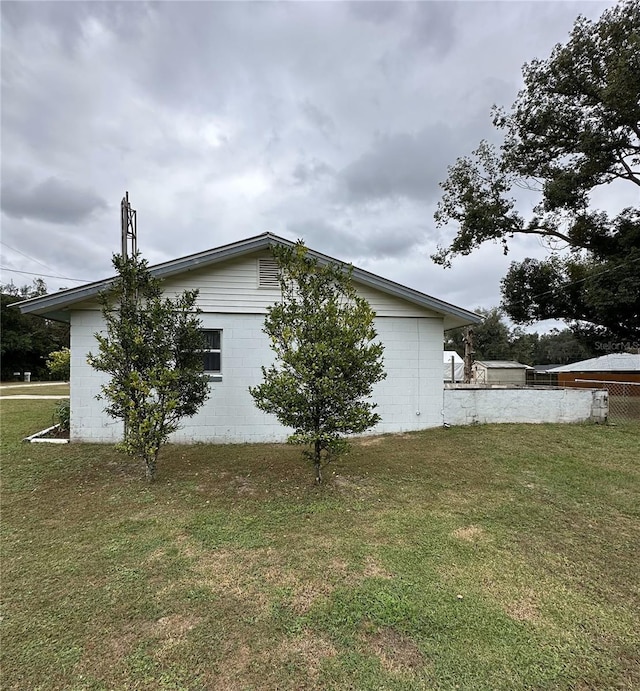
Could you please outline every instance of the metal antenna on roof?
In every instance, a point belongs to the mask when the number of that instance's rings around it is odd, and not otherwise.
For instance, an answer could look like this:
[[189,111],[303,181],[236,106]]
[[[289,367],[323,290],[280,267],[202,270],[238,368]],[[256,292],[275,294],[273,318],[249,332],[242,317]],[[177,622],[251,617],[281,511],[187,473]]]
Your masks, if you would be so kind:
[[128,191],[126,191],[125,196],[121,202],[121,226],[122,248],[122,255],[123,259],[127,259],[129,247],[131,256],[135,255],[137,251],[137,212],[131,208]]

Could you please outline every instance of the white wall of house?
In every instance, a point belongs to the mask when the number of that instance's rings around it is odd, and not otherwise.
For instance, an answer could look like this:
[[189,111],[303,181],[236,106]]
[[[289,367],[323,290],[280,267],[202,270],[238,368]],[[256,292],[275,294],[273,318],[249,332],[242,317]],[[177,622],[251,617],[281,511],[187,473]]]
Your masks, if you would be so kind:
[[518,388],[511,389],[485,388],[445,388],[443,404],[443,422],[452,425],[467,425],[477,423],[524,423],[605,422],[608,415],[608,395],[606,391],[587,389],[547,389],[539,387],[530,389]]
[[122,425],[103,413],[104,402],[96,400],[96,396],[100,391],[100,386],[108,381],[108,376],[94,370],[87,362],[87,357],[90,352],[97,353],[97,343],[93,334],[101,331],[104,325],[100,312],[96,310],[73,310],[70,319],[71,328],[70,333],[71,366],[70,383],[70,407],[71,411],[70,432],[70,440],[116,442],[122,437]]
[[[247,388],[262,382],[261,367],[271,364],[274,357],[262,328],[267,306],[279,298],[278,290],[257,288],[256,257],[226,263],[206,271],[191,272],[166,282],[167,293],[179,292],[185,288],[200,288],[201,321],[204,329],[222,329],[222,381],[210,382],[211,396],[195,417],[185,420],[181,429],[173,435],[172,441],[257,442],[284,441],[289,433],[273,416],[262,413],[255,406]],[[360,290],[377,312],[376,328],[385,348],[384,359],[387,378],[375,386],[373,397],[383,421],[370,433],[401,432],[442,425],[442,361],[443,319],[430,311],[363,286]],[[87,354],[98,346],[93,335],[102,329],[101,312],[89,303],[71,314],[72,373],[71,378],[71,439],[78,441],[113,442],[122,438],[122,426],[103,412],[104,402],[95,399],[105,378],[86,363]]]
[[[258,259],[271,259],[269,252],[256,252],[256,253],[208,267],[197,269],[164,279],[164,288],[167,295],[175,296],[186,289],[199,289],[198,304],[203,312],[216,313],[229,313],[264,314],[267,307],[280,298],[280,289],[259,287],[258,270]],[[380,316],[423,317],[441,318],[441,316],[422,307],[368,286],[356,284],[360,295],[368,301],[374,311]]]

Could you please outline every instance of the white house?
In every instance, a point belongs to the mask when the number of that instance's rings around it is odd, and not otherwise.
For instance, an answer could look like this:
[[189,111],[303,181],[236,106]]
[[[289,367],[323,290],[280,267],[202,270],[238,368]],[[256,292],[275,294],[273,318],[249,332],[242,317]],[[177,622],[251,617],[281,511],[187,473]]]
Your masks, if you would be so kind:
[[[173,441],[262,442],[285,440],[289,432],[275,418],[260,411],[255,406],[247,388],[262,381],[261,366],[271,364],[273,355],[262,329],[267,307],[281,297],[275,266],[270,249],[273,245],[292,245],[289,241],[268,233],[151,267],[152,273],[162,279],[166,294],[177,294],[186,289],[199,289],[199,304],[203,329],[207,331],[209,350],[206,359],[212,395],[195,417],[185,420],[181,429],[171,437]],[[448,329],[478,322],[482,319],[473,313],[355,267],[352,279],[358,292],[367,299],[376,313],[375,327],[385,346],[384,361],[387,378],[375,386],[373,396],[382,420],[372,432],[379,433],[417,430],[442,424],[443,392],[443,332]],[[94,335],[104,327],[97,296],[113,278],[18,303],[21,311],[71,323],[71,441],[113,442],[121,438],[123,426],[103,413],[103,402],[96,399],[105,377],[87,365],[87,354],[98,349]],[[321,262],[337,261],[312,250],[308,251]]]

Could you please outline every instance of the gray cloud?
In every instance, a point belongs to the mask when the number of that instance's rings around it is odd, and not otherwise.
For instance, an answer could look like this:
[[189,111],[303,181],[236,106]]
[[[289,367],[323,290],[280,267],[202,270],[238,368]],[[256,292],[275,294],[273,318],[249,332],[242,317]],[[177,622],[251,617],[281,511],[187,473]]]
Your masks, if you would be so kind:
[[[359,2],[351,3],[79,2],[2,2],[2,97],[3,239],[25,254],[2,253],[5,266],[39,272],[23,255],[38,258],[60,275],[89,278],[110,273],[110,257],[119,245],[118,203],[127,188],[139,217],[139,247],[151,262],[161,261],[271,230],[290,237],[303,236],[312,247],[453,302],[473,307],[479,294],[497,303],[499,280],[505,269],[500,250],[489,246],[472,281],[465,282],[466,272],[434,270],[427,258],[441,238],[434,230],[432,216],[448,166],[493,133],[488,112],[493,102],[509,106],[521,83],[520,65],[535,57],[546,57],[556,42],[564,41],[578,12],[596,18],[609,3],[584,2],[544,3]],[[514,260],[534,250],[514,244]],[[78,240],[78,223],[82,223],[82,244]],[[469,268],[474,257],[460,259]]]
[[297,185],[304,185],[310,183],[315,183],[328,176],[332,176],[334,172],[333,168],[326,163],[316,159],[314,159],[309,162],[299,162],[295,167],[292,173],[292,177]]
[[418,2],[412,6],[411,31],[406,45],[407,50],[416,49],[420,51],[426,51],[432,55],[442,56],[455,48],[457,41],[456,23],[459,7],[446,2]]
[[401,16],[406,10],[408,3],[382,0],[365,0],[348,3],[349,12],[356,18],[378,24],[386,23]]
[[320,108],[312,103],[308,100],[306,100],[301,103],[301,110],[311,123],[314,126],[328,138],[335,130],[335,124],[332,118]]
[[54,37],[56,45],[66,54],[75,58],[81,53],[84,43],[91,38],[88,24],[93,20],[99,22],[121,37],[127,39],[140,38],[140,29],[152,11],[152,5],[147,2],[135,2],[116,0],[105,2],[77,2],[73,0],[63,0],[55,2],[23,2],[10,0],[1,4],[2,21],[15,30],[32,32],[36,29],[44,28]]
[[26,186],[19,181],[3,183],[1,193],[1,209],[8,216],[20,219],[34,219],[56,224],[70,224],[75,225],[85,220],[96,212],[107,208],[106,202],[92,191],[75,185],[69,182],[51,177],[31,187]]
[[437,124],[423,129],[415,135],[404,133],[377,137],[370,150],[345,168],[339,175],[339,182],[343,184],[349,199],[357,202],[380,198],[401,196],[429,202],[440,196],[438,184],[446,175],[446,164],[455,160],[456,149],[450,128]]
[[355,228],[347,223],[333,224],[321,218],[312,218],[289,224],[287,228],[287,234],[296,238],[303,238],[307,246],[317,249],[337,258],[343,258],[345,245],[350,248],[351,260],[355,262],[359,259],[396,259],[408,256],[424,241],[424,231],[418,227]]

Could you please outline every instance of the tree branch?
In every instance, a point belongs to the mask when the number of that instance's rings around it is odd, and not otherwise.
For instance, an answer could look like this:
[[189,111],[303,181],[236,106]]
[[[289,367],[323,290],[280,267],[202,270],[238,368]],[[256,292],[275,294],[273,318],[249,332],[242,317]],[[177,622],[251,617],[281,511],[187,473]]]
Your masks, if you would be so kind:
[[622,166],[627,172],[629,176],[624,176],[620,175],[619,178],[627,179],[632,182],[639,186],[640,186],[640,174],[634,172],[624,159],[623,157],[620,157],[619,162]]
[[513,232],[528,234],[534,234],[539,235],[544,237],[551,236],[555,237],[571,245],[576,245],[575,241],[568,236],[558,231],[551,230],[546,228],[542,229],[527,229],[523,228]]

